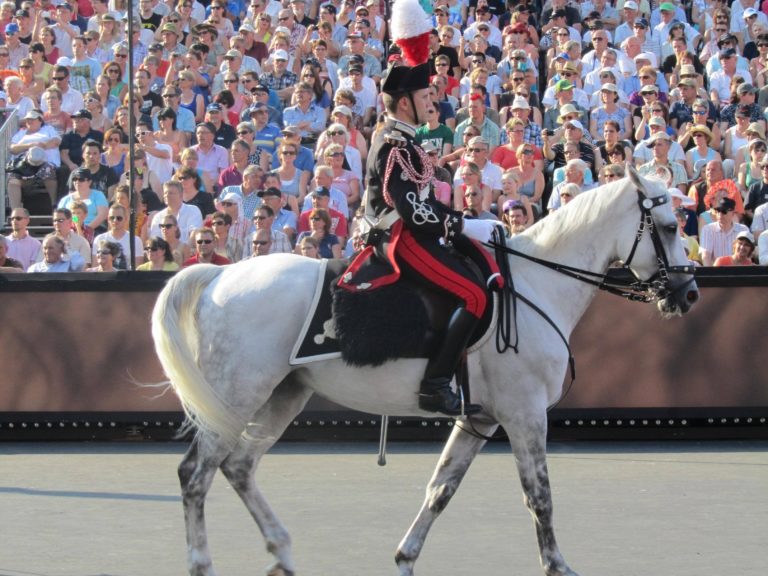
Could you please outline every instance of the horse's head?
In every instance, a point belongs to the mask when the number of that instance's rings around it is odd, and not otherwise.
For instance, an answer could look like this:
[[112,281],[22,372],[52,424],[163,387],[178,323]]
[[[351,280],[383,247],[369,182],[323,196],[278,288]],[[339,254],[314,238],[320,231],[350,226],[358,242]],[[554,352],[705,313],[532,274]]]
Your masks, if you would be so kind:
[[671,198],[661,182],[640,177],[634,167],[630,165],[627,170],[629,183],[636,191],[636,220],[634,237],[629,235],[620,241],[619,253],[635,278],[638,287],[650,292],[657,300],[659,310],[666,316],[686,313],[700,296],[693,275],[693,265],[687,257],[679,234],[676,220],[673,213]]

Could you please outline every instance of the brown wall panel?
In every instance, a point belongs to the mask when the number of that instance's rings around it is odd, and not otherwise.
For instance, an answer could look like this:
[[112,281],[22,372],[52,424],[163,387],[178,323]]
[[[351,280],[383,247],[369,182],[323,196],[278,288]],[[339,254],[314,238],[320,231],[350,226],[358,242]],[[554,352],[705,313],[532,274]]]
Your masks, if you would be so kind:
[[[768,407],[768,384],[765,348],[768,307],[765,288],[703,288],[701,301],[687,317],[662,320],[654,306],[631,303],[606,294],[599,294],[573,336],[572,341],[578,379],[558,408],[582,409],[647,408]],[[161,369],[155,357],[150,334],[149,318],[157,291],[10,292],[2,294],[0,364],[0,412],[160,412],[181,410],[172,392],[156,397],[162,391],[139,387],[135,382],[156,382],[162,379]],[[328,403],[314,402],[309,408],[326,408]],[[554,335],[552,345],[562,345]]]

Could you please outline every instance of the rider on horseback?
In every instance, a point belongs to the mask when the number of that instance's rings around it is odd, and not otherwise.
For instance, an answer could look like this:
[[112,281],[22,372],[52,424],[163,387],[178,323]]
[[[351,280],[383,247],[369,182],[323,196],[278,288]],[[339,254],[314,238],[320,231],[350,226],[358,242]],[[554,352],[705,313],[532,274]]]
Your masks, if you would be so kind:
[[[387,113],[386,123],[372,143],[366,170],[367,188],[365,198],[366,215],[373,228],[368,235],[367,246],[353,261],[338,284],[348,290],[369,290],[395,282],[401,273],[411,279],[449,293],[459,301],[450,317],[441,346],[429,360],[419,393],[419,408],[454,416],[479,412],[480,406],[471,404],[465,405],[460,396],[452,391],[451,382],[466,346],[486,308],[488,288],[499,289],[504,285],[495,263],[483,248],[463,234],[464,220],[462,213],[448,208],[436,199],[431,187],[435,172],[428,156],[414,141],[416,127],[424,123],[432,106],[429,88],[429,67],[427,63],[396,66],[390,69],[382,86],[383,100]],[[471,259],[486,279],[485,286],[454,252],[452,248]]]

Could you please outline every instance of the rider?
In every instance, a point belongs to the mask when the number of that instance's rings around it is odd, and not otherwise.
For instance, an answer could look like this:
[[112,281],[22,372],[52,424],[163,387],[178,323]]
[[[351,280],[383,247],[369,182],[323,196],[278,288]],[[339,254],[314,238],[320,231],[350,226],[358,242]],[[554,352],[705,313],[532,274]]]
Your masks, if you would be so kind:
[[[499,289],[504,285],[495,263],[481,247],[462,233],[464,222],[462,213],[448,208],[436,199],[430,185],[434,175],[433,165],[426,154],[414,141],[416,127],[425,123],[432,106],[429,84],[429,65],[424,63],[413,66],[402,65],[391,68],[382,86],[383,100],[387,115],[386,122],[373,141],[367,166],[366,214],[369,221],[376,222],[368,237],[368,246],[355,258],[338,284],[350,290],[372,289],[394,282],[402,274],[420,283],[425,283],[455,296],[457,305],[450,319],[441,345],[434,356],[429,359],[419,393],[419,408],[454,416],[479,412],[480,406],[472,404],[463,405],[461,398],[451,389],[451,382],[463,352],[487,306],[486,287],[451,250],[451,246],[471,259],[480,269],[492,289]],[[388,265],[383,271],[380,265],[369,266],[372,260],[379,264],[383,261]]]

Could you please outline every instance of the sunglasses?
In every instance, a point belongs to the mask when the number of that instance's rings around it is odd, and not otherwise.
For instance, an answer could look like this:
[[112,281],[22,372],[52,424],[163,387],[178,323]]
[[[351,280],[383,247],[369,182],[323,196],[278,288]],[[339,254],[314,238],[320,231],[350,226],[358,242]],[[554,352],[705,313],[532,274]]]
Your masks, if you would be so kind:
[[107,250],[100,250],[95,253],[99,256],[107,256],[112,254],[111,251]]
[[238,83],[238,80],[236,79],[226,79],[225,78],[224,83],[233,84],[233,83],[236,84]]
[[332,153],[326,154],[326,157],[338,157],[343,156],[343,153],[339,152],[334,152],[336,153]]
[[221,204],[223,206],[229,207],[235,205],[235,203],[230,201],[222,201]]
[[56,223],[61,223],[65,222],[65,219],[63,218],[56,218],[58,219],[53,219],[53,222]]
[[254,216],[253,220],[257,221],[266,220],[270,218],[271,217],[267,216],[260,215],[258,216]]
[[468,198],[471,197],[475,197],[479,195],[479,193],[475,192],[469,192],[471,193],[466,193],[464,196]]
[[198,239],[197,241],[196,239],[196,244],[198,245],[209,244],[210,244],[214,241],[211,239]]
[[315,217],[311,217],[310,220],[314,221],[318,221],[322,220],[322,218],[317,216],[313,216]]
[[156,246],[154,247],[150,246],[146,246],[144,249],[145,251],[150,252],[155,252],[160,250],[160,248]]
[[345,133],[341,131],[330,131],[328,132],[329,136],[336,136],[345,135]]
[[471,147],[466,149],[468,150],[466,151],[473,153],[481,152],[485,152],[487,150],[484,148]]
[[162,229],[169,229],[175,226],[173,225],[175,224],[168,223],[166,224],[159,224],[159,227]]
[[108,220],[109,219],[111,221],[117,221],[119,222],[124,220],[124,217],[122,216],[117,215],[113,216],[109,216]]
[[225,224],[225,222],[223,221],[215,221],[211,223],[214,225],[212,226],[224,226]]
[[242,130],[235,133],[239,136],[247,135],[252,134],[252,132],[248,130]]
[[442,62],[434,64],[437,67],[447,67],[448,65],[448,63]]
[[74,182],[83,182],[90,181],[90,179],[86,178],[78,177],[76,177],[71,180]]
[[281,150],[281,154],[285,156],[295,156],[296,154],[296,152],[292,150]]
[[[57,81],[62,81],[67,79],[67,77],[53,77],[53,80],[59,82]],[[1,53],[0,55],[1,57]]]
[[115,57],[118,58],[127,58],[127,56],[129,55],[120,53],[121,54],[115,54]]
[[255,240],[251,243],[255,246],[264,246],[269,244],[269,241],[259,241]]
[[20,221],[26,219],[26,217],[22,216],[11,216],[9,219],[13,221]]
[[111,74],[119,74],[120,72],[120,70],[116,69],[111,69],[106,73]]

